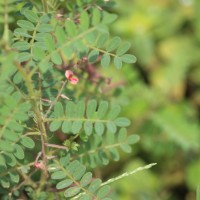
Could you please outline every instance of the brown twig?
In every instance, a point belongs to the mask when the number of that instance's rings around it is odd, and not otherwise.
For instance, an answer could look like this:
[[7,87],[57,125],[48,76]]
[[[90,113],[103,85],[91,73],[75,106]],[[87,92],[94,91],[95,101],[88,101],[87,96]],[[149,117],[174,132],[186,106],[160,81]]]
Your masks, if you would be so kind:
[[63,149],[68,150],[68,147],[54,144],[51,144],[45,143],[46,146],[59,149]]

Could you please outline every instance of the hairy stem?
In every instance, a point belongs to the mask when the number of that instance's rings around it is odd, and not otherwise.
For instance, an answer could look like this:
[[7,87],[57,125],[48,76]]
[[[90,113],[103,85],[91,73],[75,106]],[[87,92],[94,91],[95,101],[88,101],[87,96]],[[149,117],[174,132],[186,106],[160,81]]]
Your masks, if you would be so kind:
[[22,75],[24,79],[29,95],[30,100],[35,114],[36,116],[36,121],[40,134],[41,138],[42,154],[43,159],[43,163],[45,167],[44,171],[46,176],[47,177],[48,177],[47,168],[47,158],[46,154],[47,148],[45,145],[47,139],[46,136],[46,130],[42,114],[39,108],[37,100],[38,99],[38,95],[34,90],[31,78],[27,73],[22,67],[19,63],[15,62],[16,65],[19,71]]

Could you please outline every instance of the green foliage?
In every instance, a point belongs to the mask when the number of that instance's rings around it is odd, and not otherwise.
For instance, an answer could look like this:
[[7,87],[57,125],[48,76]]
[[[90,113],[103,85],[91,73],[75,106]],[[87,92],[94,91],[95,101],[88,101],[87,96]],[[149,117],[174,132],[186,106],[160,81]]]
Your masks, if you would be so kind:
[[18,165],[18,160],[24,159],[25,148],[34,149],[35,143],[31,138],[26,136],[22,134],[24,130],[25,123],[29,118],[27,112],[31,109],[31,105],[26,102],[20,102],[19,94],[15,92],[12,96],[8,96],[4,101],[4,105],[0,108],[0,124],[1,128],[0,135],[1,140],[0,141],[0,161],[1,175],[0,173],[1,181],[0,183],[3,188],[9,188],[12,183],[18,183],[20,179],[19,180],[19,175],[17,172],[10,170]]
[[97,109],[97,100],[91,100],[87,102],[87,106],[85,106],[85,102],[81,101],[76,104],[72,102],[67,102],[64,110],[62,103],[58,102],[54,107],[54,110],[52,114],[53,118],[46,119],[46,121],[53,121],[50,125],[50,130],[55,131],[62,127],[62,133],[69,133],[78,134],[83,128],[86,135],[88,136],[92,134],[94,129],[96,134],[101,136],[104,132],[106,126],[108,131],[114,134],[117,130],[117,127],[126,127],[130,125],[130,121],[126,118],[118,117],[121,108],[117,105],[113,105],[110,109],[108,106],[108,102],[104,101],[100,102]]
[[72,197],[78,194],[82,197],[79,199],[93,199],[91,198],[99,199],[103,199],[107,196],[110,191],[110,187],[106,185],[106,186],[101,187],[102,180],[98,179],[92,179],[92,173],[90,172],[86,172],[86,167],[76,160],[69,162],[69,157],[64,157],[60,159],[60,162],[57,162],[53,165],[55,169],[53,171],[51,175],[51,179],[59,181],[56,185],[57,190],[65,189],[64,194],[65,197]]
[[119,161],[120,157],[119,149],[120,149],[126,153],[130,153],[131,151],[131,145],[135,144],[139,139],[138,135],[133,135],[127,136],[127,133],[125,128],[121,128],[118,133],[113,133],[109,131],[105,134],[105,139],[98,135],[95,135],[89,139],[89,141],[80,145],[78,158],[79,157],[82,163],[88,163],[89,166],[93,168],[100,165],[106,165],[110,162],[109,161],[110,158],[115,161]]
[[[21,52],[18,57],[19,62],[29,61],[35,68],[39,67],[42,72],[46,72],[47,68],[51,62],[54,64],[59,65],[63,62],[70,61],[76,56],[80,59],[87,55],[89,62],[94,63],[101,53],[105,60],[101,62],[103,67],[110,65],[110,58],[113,57],[116,68],[121,68],[122,62],[127,63],[132,63],[136,61],[136,59],[133,55],[125,54],[129,48],[128,44],[124,49],[124,45],[120,46],[122,40],[118,37],[115,37],[109,41],[104,39],[104,35],[108,35],[106,26],[115,20],[115,15],[107,13],[106,11],[101,12],[95,8],[92,13],[92,21],[91,23],[89,13],[85,11],[81,13],[79,25],[70,19],[66,21],[64,27],[57,22],[57,27],[54,27],[50,24],[51,16],[46,14],[39,16],[32,11],[24,9],[23,14],[27,20],[18,20],[17,23],[20,28],[16,28],[14,32],[17,42],[13,43],[13,48],[18,50]],[[31,44],[27,43],[27,38],[31,38]],[[100,47],[95,46],[100,43],[104,45]],[[118,48],[116,54],[113,52]],[[47,63],[46,67],[43,66]]]
[[[103,77],[97,75],[96,71],[100,65],[107,67],[113,64],[117,68],[121,68],[124,63],[132,63],[136,62],[135,56],[129,54],[130,44],[121,40],[119,36],[110,37],[109,26],[116,20],[117,16],[109,11],[113,6],[113,2],[86,0],[79,0],[66,2],[59,0],[29,1],[0,1],[0,32],[3,36],[0,42],[0,142],[0,193],[1,199],[18,199],[26,197],[30,199],[75,199],[88,200],[96,199],[109,200],[111,192],[110,186],[97,177],[93,168],[108,164],[111,158],[115,161],[119,161],[121,152],[130,153],[132,149],[131,145],[136,143],[140,137],[136,135],[127,135],[127,128],[131,124],[130,120],[120,115],[121,105],[115,104],[99,92],[95,92],[99,86],[92,78],[99,77],[100,82],[107,80]],[[90,92],[94,97],[97,93],[96,100],[90,97]]]

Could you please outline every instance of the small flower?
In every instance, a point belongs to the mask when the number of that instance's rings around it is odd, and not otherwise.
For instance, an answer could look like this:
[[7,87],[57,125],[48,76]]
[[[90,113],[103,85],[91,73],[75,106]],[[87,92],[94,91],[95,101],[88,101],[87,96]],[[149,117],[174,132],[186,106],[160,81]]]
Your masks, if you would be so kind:
[[72,83],[70,84],[76,85],[78,83],[79,79],[78,78],[73,76],[73,72],[70,70],[66,70],[65,75],[68,81]]
[[43,163],[41,162],[35,162],[34,164],[35,168],[37,168],[43,170],[45,169],[43,168],[45,168]]

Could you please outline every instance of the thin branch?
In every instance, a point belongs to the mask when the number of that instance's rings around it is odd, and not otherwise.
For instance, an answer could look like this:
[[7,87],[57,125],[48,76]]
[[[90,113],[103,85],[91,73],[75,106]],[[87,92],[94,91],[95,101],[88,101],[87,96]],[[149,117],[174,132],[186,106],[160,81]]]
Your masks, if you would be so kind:
[[54,144],[51,144],[45,143],[45,146],[59,149],[69,150],[68,147]]
[[61,89],[59,91],[58,96],[57,94],[56,98],[51,104],[46,113],[44,117],[46,118],[50,112],[53,107],[56,103],[61,95],[65,85],[67,82],[67,80],[65,81],[64,82],[62,85]]
[[136,169],[132,171],[123,173],[123,174],[117,177],[110,179],[107,181],[101,184],[101,186],[107,185],[114,182],[129,176],[138,172],[141,171],[148,169],[158,164],[156,163],[152,163],[145,166],[141,167],[139,167]]
[[42,154],[42,152],[39,152],[37,155],[36,160],[35,158],[34,164],[37,163]]
[[[101,184],[101,186],[107,185],[114,182],[126,177],[127,177],[140,171],[142,171],[148,169],[157,164],[158,163],[151,163],[151,164],[141,167],[139,167],[136,169],[130,172],[127,172],[117,177],[110,179],[107,181]],[[85,192],[79,194],[73,198],[71,199],[74,200],[80,198],[81,196],[85,194]]]

